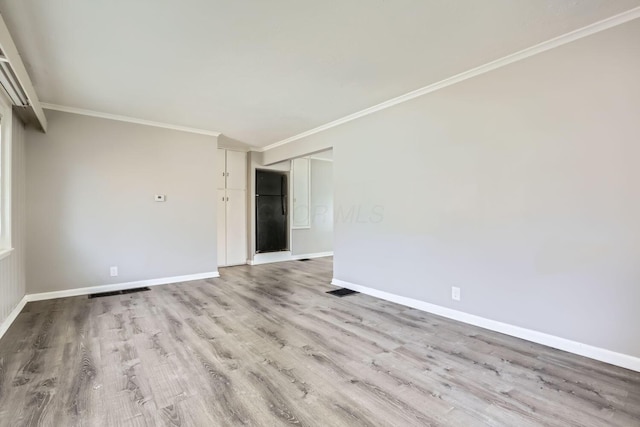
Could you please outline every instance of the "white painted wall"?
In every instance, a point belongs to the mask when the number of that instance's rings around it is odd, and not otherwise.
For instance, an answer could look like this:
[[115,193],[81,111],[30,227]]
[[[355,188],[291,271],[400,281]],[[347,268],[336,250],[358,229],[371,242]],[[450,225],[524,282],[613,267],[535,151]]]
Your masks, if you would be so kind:
[[292,229],[292,255],[316,254],[330,252],[333,250],[333,161],[310,159],[310,227],[305,229]]
[[12,213],[12,245],[14,249],[7,257],[0,260],[0,326],[18,304],[26,293],[25,286],[25,258],[26,244],[25,227],[26,221],[25,182],[25,173],[26,169],[25,158],[24,126],[20,120],[14,117],[12,124]]
[[[309,137],[301,143],[308,147],[334,146],[335,222],[335,278],[633,356],[640,357],[640,342],[637,327],[640,323],[640,221],[640,143],[640,48],[640,20],[636,20]],[[450,298],[452,285],[462,288],[462,301],[454,302]]]
[[[34,131],[27,131],[28,240],[27,271],[28,293],[35,293],[217,271],[216,246],[216,160],[217,143],[214,137],[47,110],[49,129],[47,135]],[[119,277],[109,277],[109,266],[119,266]],[[154,202],[154,194],[166,194],[166,203]]]

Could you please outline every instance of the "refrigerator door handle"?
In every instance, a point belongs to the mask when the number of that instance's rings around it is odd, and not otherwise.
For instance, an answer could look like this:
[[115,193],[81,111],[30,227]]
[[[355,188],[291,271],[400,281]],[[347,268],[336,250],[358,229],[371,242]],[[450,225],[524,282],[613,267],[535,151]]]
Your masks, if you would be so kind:
[[286,200],[287,202],[286,184],[285,186],[286,179],[284,175],[282,175],[281,178],[281,199],[282,213],[283,215],[287,215],[287,206]]

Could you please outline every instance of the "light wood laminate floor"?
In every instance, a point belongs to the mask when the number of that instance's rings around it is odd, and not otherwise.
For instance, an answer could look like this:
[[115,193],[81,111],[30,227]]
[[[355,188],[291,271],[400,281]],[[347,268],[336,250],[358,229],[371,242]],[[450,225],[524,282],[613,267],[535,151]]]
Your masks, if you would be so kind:
[[502,426],[640,426],[640,374],[432,315],[360,294],[340,298],[329,296],[332,260],[328,259],[220,269],[222,278],[155,287],[146,292],[93,299],[75,297],[28,304],[0,342],[0,425],[97,426],[224,426],[228,425],[385,426],[440,425],[463,426],[487,425]]

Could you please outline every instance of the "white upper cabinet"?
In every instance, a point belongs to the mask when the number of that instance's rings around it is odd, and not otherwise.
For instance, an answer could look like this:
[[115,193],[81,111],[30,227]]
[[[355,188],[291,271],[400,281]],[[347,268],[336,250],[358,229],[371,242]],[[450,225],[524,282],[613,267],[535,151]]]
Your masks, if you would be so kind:
[[226,185],[226,150],[222,149],[218,149],[217,152],[216,164],[217,174],[217,189],[225,189]]
[[216,163],[218,172],[217,189],[233,189],[246,190],[247,180],[247,164],[246,166],[247,157],[246,153],[222,149],[218,149],[218,154]]
[[292,160],[293,203],[293,213],[292,226],[294,229],[305,228],[310,228],[310,167],[310,160],[307,158],[301,158]]
[[247,164],[246,166],[247,158],[246,153],[242,152],[232,151],[227,150],[226,155],[226,180],[227,178],[226,189],[245,190],[247,186]]

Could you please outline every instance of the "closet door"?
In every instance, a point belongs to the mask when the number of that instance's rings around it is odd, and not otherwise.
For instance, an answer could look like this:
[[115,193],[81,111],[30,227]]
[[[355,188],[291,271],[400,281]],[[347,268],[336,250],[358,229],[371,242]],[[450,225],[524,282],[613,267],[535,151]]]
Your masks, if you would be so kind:
[[228,174],[226,184],[226,189],[242,190],[246,190],[247,184],[247,176],[246,153],[234,151],[227,151],[226,156],[226,169]]
[[226,224],[227,220],[226,209],[227,204],[226,199],[226,191],[223,189],[217,191],[217,257],[219,266],[223,266],[227,265],[226,248]]
[[216,162],[217,178],[217,189],[226,189],[226,150],[222,149],[218,149],[217,152]]
[[227,220],[226,229],[226,249],[227,257],[226,261],[227,265],[232,265],[245,264],[247,259],[246,205],[246,194],[245,190],[237,190],[227,189],[226,216]]

